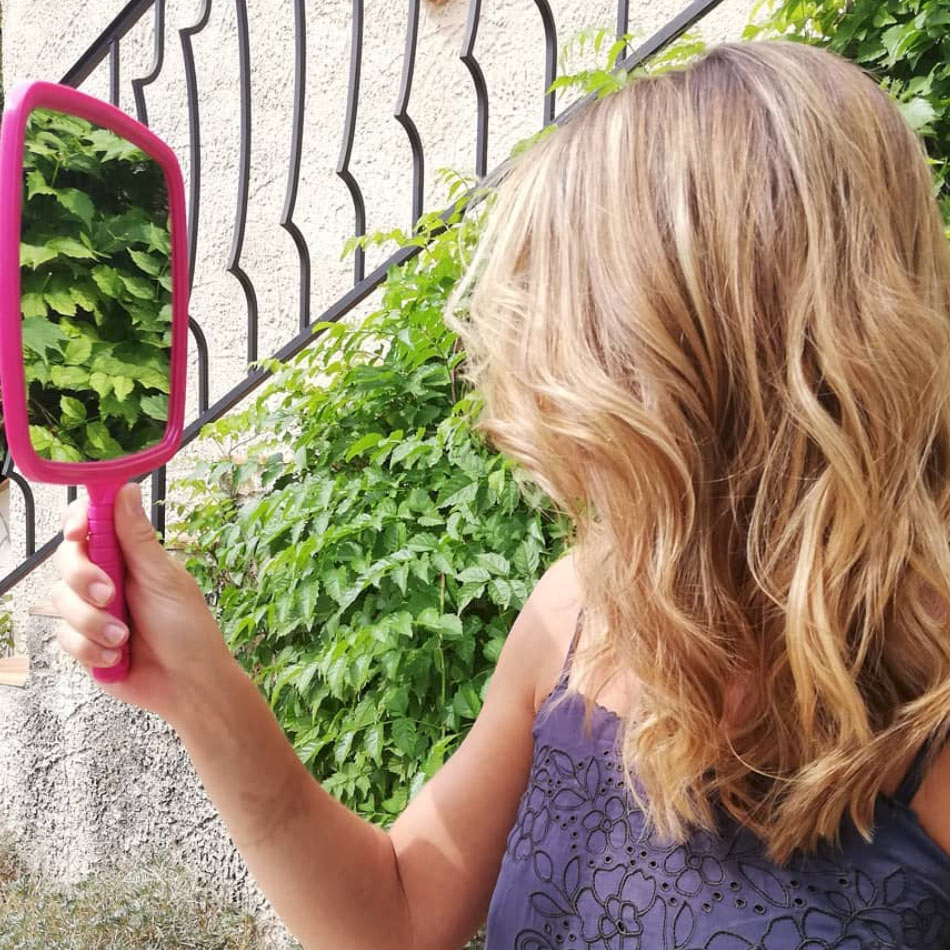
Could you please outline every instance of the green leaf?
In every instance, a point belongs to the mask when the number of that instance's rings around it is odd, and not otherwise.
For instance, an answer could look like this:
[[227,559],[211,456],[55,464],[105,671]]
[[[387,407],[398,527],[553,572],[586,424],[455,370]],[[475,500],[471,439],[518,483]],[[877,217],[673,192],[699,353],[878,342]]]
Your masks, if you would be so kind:
[[63,394],[60,399],[60,405],[62,412],[64,421],[72,424],[84,422],[86,419],[86,409],[84,405],[80,400]]
[[22,242],[20,244],[20,261],[21,267],[29,267],[35,269],[42,264],[54,259],[58,256],[58,252],[47,245],[32,245]]
[[932,104],[926,99],[919,97],[906,102],[901,102],[897,104],[904,117],[915,131],[919,131],[932,122],[937,117],[937,113]]
[[87,337],[83,336],[74,339],[70,339],[65,348],[65,360],[67,364],[76,366],[85,364],[89,360],[92,350],[92,341]]
[[101,292],[112,298],[121,298],[124,294],[125,286],[118,273],[115,269],[107,265],[100,264],[92,269],[91,275],[95,283]]
[[458,689],[454,695],[452,703],[453,707],[463,718],[472,719],[476,718],[482,705],[477,692],[470,683],[463,683]]
[[47,242],[47,247],[61,255],[71,258],[80,259],[95,259],[97,255],[89,247],[73,238],[64,236],[54,238]]
[[166,421],[168,416],[168,396],[148,394],[141,397],[141,405],[142,411],[152,418],[159,421]]
[[66,291],[48,291],[44,295],[46,301],[53,310],[63,315],[74,316],[76,313],[76,304],[72,296]]
[[88,194],[78,189],[72,188],[66,188],[56,192],[56,198],[59,203],[82,221],[87,228],[91,227],[95,209],[93,203]]
[[112,392],[112,377],[103,372],[92,372],[89,377],[89,384],[94,391],[98,394],[101,399]]
[[118,401],[124,401],[129,394],[135,389],[135,381],[125,376],[116,376],[113,381],[113,390]]
[[48,312],[44,294],[34,292],[21,294],[21,312],[24,318],[44,318],[44,323]]
[[54,438],[52,434],[47,428],[36,425],[29,425],[29,430],[30,440],[34,450],[41,454],[48,452],[54,442]]
[[102,459],[119,457],[126,453],[122,446],[111,436],[105,424],[100,421],[93,421],[87,425],[85,431],[88,445],[93,451],[89,453],[94,457]]
[[100,398],[100,412],[103,418],[121,418],[130,427],[136,424],[139,419],[141,409],[137,398],[127,398],[120,401],[114,394],[110,393]]
[[89,374],[87,370],[81,367],[73,366],[64,366],[52,365],[50,372],[52,381],[55,386],[62,389],[78,389],[85,388],[89,381]]
[[47,352],[51,350],[59,354],[64,355],[63,345],[68,339],[58,324],[38,316],[32,316],[22,320],[22,333],[24,346],[28,348],[45,362],[47,361]]
[[153,281],[146,278],[139,277],[123,274],[119,274],[121,280],[124,285],[131,295],[137,298],[147,300],[152,300],[155,296],[155,285]]
[[26,174],[27,200],[32,199],[36,194],[49,195],[57,195],[56,191],[48,185],[42,173],[39,169],[34,169]]
[[364,435],[351,445],[347,450],[344,457],[346,461],[350,461],[354,457],[369,448],[376,446],[384,437],[382,433],[376,432],[372,432]]
[[395,720],[392,725],[393,740],[397,748],[407,756],[411,756],[414,752],[416,744],[416,732],[415,725],[410,720],[403,718]]
[[100,299],[96,292],[96,288],[89,282],[78,282],[73,284],[69,288],[69,292],[75,302],[84,309],[90,312],[98,312]]
[[130,248],[128,252],[131,258],[140,269],[149,276],[156,277],[161,273],[167,262],[163,261],[162,259],[141,251]]

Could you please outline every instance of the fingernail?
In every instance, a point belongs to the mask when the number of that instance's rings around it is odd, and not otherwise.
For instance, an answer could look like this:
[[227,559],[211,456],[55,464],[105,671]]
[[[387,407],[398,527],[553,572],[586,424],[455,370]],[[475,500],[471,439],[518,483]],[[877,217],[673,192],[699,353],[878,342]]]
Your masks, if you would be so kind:
[[119,644],[125,639],[127,631],[125,627],[119,624],[111,623],[105,627],[104,632],[105,639],[110,643],[115,644]]
[[121,655],[119,651],[106,649],[102,653],[102,658],[105,665],[111,666],[118,662]]
[[112,589],[110,585],[100,581],[96,581],[91,584],[89,588],[90,595],[94,602],[104,607],[112,597]]
[[133,483],[133,490],[127,493],[127,510],[132,515],[138,516],[144,514],[142,503],[140,486],[136,483]]

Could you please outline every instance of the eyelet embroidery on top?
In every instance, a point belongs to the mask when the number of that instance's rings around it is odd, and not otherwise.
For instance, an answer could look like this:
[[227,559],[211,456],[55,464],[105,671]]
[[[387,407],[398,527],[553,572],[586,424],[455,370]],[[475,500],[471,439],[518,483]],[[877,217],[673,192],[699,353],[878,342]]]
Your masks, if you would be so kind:
[[[817,856],[780,870],[769,865],[753,835],[738,827],[722,840],[699,830],[684,844],[669,844],[639,833],[643,825],[623,786],[620,757],[593,740],[585,741],[586,755],[572,756],[566,748],[542,740],[538,729],[529,782],[511,830],[489,918],[487,950],[772,950],[946,950],[950,945],[950,906],[912,888],[900,865],[877,881],[864,871]],[[506,912],[531,923],[512,936],[504,933]],[[735,925],[717,925],[731,916]]]

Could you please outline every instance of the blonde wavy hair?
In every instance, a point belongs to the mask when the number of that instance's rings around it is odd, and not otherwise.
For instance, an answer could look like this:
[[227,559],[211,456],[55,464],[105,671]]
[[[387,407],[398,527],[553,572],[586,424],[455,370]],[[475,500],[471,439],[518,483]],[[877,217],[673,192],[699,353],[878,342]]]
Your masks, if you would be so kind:
[[950,596],[950,257],[924,147],[887,94],[861,68],[826,50],[785,41],[719,44],[684,69],[639,78],[588,107],[517,157],[496,192],[478,247],[445,312],[466,350],[465,374],[485,397],[478,428],[571,516],[576,530],[575,561],[585,604],[585,680],[602,685],[619,667],[637,681],[621,731],[627,786],[654,829],[679,841],[695,826],[715,831],[719,806],[763,839],[774,862],[837,840],[845,813],[870,841],[875,801],[889,770],[930,737],[945,738],[950,726],[950,635],[943,610]]

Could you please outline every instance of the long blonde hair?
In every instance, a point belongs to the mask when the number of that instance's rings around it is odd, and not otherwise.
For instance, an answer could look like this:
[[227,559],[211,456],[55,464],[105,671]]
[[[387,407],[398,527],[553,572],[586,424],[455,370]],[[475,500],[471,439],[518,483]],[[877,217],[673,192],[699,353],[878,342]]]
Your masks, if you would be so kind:
[[636,78],[518,156],[500,186],[466,277],[456,289],[445,314],[467,350],[466,374],[485,396],[478,428],[575,520],[575,560],[593,643],[586,662],[592,680],[604,682],[617,667],[631,672],[639,685],[624,718],[622,742],[629,789],[659,834],[681,841],[692,827],[715,829],[717,804],[760,836],[776,863],[837,837],[846,811],[867,839],[886,768],[950,725],[950,633],[939,608],[950,600],[950,255],[924,147],[885,92],[861,69],[827,50],[784,41],[720,44],[682,70]]

